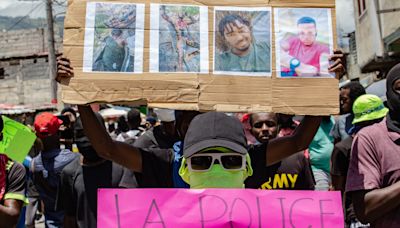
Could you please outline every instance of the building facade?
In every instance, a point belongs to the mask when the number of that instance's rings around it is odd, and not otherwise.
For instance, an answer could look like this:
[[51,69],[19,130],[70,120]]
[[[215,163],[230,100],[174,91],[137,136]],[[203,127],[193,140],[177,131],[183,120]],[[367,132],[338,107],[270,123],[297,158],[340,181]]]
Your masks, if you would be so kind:
[[354,7],[355,25],[356,29],[355,33],[356,53],[356,61],[361,73],[366,74],[364,77],[373,75],[377,78],[381,78],[385,76],[390,68],[400,61],[400,0],[354,0]]
[[[51,81],[49,72],[49,68],[47,46],[47,35],[44,29],[31,29],[27,30],[16,30],[5,32],[0,32],[0,104],[15,105],[27,105],[34,109],[39,109],[42,107],[48,107],[51,102]],[[61,37],[56,37],[56,50],[61,50]]]

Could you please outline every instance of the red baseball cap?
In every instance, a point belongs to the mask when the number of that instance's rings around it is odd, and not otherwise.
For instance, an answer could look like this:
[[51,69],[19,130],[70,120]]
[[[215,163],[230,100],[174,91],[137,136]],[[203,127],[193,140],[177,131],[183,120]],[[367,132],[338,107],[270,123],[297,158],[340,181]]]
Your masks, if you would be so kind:
[[36,132],[36,135],[40,138],[44,138],[53,135],[57,133],[62,123],[62,121],[56,117],[56,116],[51,113],[47,112],[46,112],[39,114],[35,119],[34,123],[34,127]]

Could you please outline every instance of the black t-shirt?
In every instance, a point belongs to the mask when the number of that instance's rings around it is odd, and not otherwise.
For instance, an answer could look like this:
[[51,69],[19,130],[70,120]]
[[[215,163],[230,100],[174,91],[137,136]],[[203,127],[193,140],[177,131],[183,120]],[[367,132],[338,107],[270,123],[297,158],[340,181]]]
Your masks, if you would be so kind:
[[148,148],[149,149],[141,149],[142,159],[142,173],[135,173],[138,183],[141,188],[173,188],[172,169],[172,165],[174,157],[173,149]]
[[98,188],[134,188],[138,186],[133,172],[117,164],[110,161],[106,161],[96,166],[82,166],[80,163],[80,157],[66,166],[61,173],[61,186],[60,191],[58,194],[58,207],[65,209],[65,215],[75,217],[78,227],[84,228],[91,227],[95,228],[97,225],[97,192]]
[[353,137],[349,137],[341,141],[336,144],[335,144],[331,157],[332,166],[331,169],[331,174],[339,176],[347,176],[348,168],[349,168],[350,156],[351,148],[353,140]]
[[[314,180],[308,160],[304,155],[302,151],[270,167],[266,167],[265,149],[266,145],[261,145],[257,146],[251,146],[249,149],[249,153],[252,161],[253,175],[245,180],[246,188],[262,188],[263,184],[268,190],[266,182],[270,181],[271,188],[274,186],[274,180],[277,187],[281,186],[283,187],[279,189],[314,190]],[[167,154],[163,149],[148,149],[146,150],[142,150],[142,173],[136,176],[140,187],[151,188],[163,188],[173,187],[172,172],[172,163],[174,158],[172,150],[167,150]],[[294,183],[294,187],[292,189],[292,183]]]
[[164,134],[162,130],[162,126],[157,126],[148,130],[135,141],[134,146],[141,149],[143,162],[142,167],[142,173],[134,173],[141,188],[162,188],[160,187],[173,188],[172,172],[173,146],[177,140]]
[[[20,200],[24,202],[25,202],[26,176],[26,171],[23,165],[17,162],[12,161],[8,161],[8,163],[6,169],[7,174],[6,183],[5,196],[4,194],[3,200],[5,199],[11,199]],[[3,201],[0,204],[3,205]]]
[[[336,144],[335,144],[331,157],[331,164],[332,162],[331,173],[333,175],[340,176],[344,176],[346,179],[349,167],[353,137],[350,136],[344,140],[341,141]],[[346,222],[348,223],[352,220],[356,218],[352,202],[352,199],[350,194],[346,194],[345,200]]]
[[305,156],[303,152],[299,152],[277,163],[267,167],[266,164],[266,144],[259,144],[257,145],[251,145],[249,149],[253,171],[253,175],[249,177],[245,180],[245,184],[246,188],[265,189],[302,190],[314,190],[315,181],[314,180],[309,161]]

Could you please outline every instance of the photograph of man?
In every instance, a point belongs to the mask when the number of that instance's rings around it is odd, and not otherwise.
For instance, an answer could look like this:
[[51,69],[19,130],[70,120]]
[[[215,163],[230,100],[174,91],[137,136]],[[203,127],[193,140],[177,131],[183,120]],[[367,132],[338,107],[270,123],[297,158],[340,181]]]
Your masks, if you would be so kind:
[[271,14],[269,8],[249,8],[227,7],[216,7],[215,11],[214,40],[214,73],[222,74],[271,76],[271,53],[270,49],[271,33],[270,18]]
[[[332,29],[329,9],[306,9],[276,9],[275,19],[277,35],[276,49],[277,51],[277,62],[278,76],[283,77],[313,77],[317,76],[330,77],[334,77],[328,72],[329,60],[329,56],[331,52],[332,45]],[[278,20],[281,18],[285,18],[285,20]]]
[[133,72],[137,71],[135,62],[137,29],[137,4],[99,3],[88,3],[87,12],[85,37],[84,64],[84,71],[111,72]]

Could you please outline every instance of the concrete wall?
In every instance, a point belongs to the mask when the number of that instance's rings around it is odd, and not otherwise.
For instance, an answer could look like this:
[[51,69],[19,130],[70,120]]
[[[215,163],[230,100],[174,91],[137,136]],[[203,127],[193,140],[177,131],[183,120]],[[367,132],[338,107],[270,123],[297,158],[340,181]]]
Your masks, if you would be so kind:
[[4,79],[0,79],[0,103],[13,104],[41,104],[50,103],[51,100],[50,85],[48,62],[46,57],[36,59],[14,60],[0,63],[0,67],[4,69],[5,73]]
[[358,0],[354,0],[354,6],[356,30],[357,53],[358,63],[359,67],[364,65],[376,56],[382,56],[383,52],[382,47],[381,38],[379,33],[378,20],[375,7],[374,0],[366,0],[366,11],[361,15],[359,15],[358,4]]
[[[395,11],[397,12],[393,12],[381,13],[380,16],[382,27],[383,38],[385,38],[390,35],[398,29],[400,28],[400,11]],[[400,1],[398,0],[379,0],[379,4],[380,10],[382,10],[400,8]]]
[[[0,32],[0,68],[4,68],[4,75],[0,75],[0,103],[11,104],[26,104],[34,105],[49,104],[51,101],[51,87],[48,62],[46,53],[47,51],[47,35],[44,29],[30,29],[26,30],[19,30],[4,32]],[[56,51],[61,52],[62,47],[62,39],[59,37],[55,37],[56,45]],[[37,55],[41,57],[35,57],[31,55]],[[14,57],[16,59],[9,59]]]
[[[20,56],[24,56],[47,52],[47,34],[44,29],[28,29],[26,30],[14,30],[6,32],[0,32],[0,58],[15,57]],[[56,43],[56,49],[61,51],[62,43],[62,39],[56,35],[55,39]]]
[[382,10],[400,8],[400,0],[366,0],[366,11],[360,16],[358,13],[358,0],[353,0],[354,6],[356,28],[356,32],[358,63],[360,66],[364,66],[368,62],[376,57],[383,57],[387,51],[384,46],[383,39],[387,37],[400,28],[400,11],[393,12],[389,12],[377,14],[377,10]]

